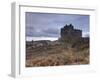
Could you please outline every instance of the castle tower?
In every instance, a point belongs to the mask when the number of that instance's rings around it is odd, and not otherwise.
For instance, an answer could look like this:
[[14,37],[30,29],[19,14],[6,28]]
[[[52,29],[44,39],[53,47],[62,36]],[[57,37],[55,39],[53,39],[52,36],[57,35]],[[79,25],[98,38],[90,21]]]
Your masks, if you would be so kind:
[[61,32],[60,33],[61,37],[60,40],[67,41],[75,41],[80,38],[82,37],[82,30],[76,29],[73,28],[75,27],[71,24],[69,25],[66,24],[62,29],[61,27]]

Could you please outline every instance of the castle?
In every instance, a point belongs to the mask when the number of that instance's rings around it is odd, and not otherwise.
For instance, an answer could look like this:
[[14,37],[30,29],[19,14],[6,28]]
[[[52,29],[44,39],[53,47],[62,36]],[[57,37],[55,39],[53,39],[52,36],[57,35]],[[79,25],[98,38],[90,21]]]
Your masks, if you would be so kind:
[[74,29],[74,26],[72,24],[68,25],[67,24],[62,28],[61,29],[60,36],[61,34],[60,40],[64,40],[62,41],[66,40],[73,41],[74,40],[75,41],[81,38],[82,38],[82,30],[76,29]]

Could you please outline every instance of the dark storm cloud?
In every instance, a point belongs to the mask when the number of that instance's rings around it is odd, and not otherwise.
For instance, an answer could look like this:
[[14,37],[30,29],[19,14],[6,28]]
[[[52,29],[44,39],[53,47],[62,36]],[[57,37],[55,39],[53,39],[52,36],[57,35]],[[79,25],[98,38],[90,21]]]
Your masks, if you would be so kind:
[[40,13],[26,12],[26,36],[39,37],[58,37],[60,33],[60,30],[64,25],[72,23],[75,27],[77,29],[81,29],[82,31],[87,33],[88,31],[89,33],[89,16],[87,15],[83,15],[67,14],[56,14],[44,13]]

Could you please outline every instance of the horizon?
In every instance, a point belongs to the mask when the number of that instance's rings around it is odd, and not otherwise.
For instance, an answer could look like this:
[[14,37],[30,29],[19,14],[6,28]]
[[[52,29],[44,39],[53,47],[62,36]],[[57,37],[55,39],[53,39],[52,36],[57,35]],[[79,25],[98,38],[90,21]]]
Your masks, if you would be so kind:
[[[43,40],[47,40],[54,41],[59,39],[61,37],[26,37],[26,41],[36,41]],[[82,36],[82,38],[88,38],[86,37],[91,38],[88,36]]]

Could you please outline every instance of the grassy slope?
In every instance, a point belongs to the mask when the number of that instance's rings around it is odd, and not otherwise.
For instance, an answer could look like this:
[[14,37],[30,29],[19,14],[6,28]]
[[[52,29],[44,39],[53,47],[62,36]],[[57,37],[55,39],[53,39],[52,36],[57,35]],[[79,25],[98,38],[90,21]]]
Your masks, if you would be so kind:
[[72,47],[68,47],[68,44],[67,46],[63,44],[64,45],[57,45],[45,47],[38,47],[34,49],[31,50],[27,50],[28,55],[25,57],[27,57],[26,61],[26,65],[27,67],[40,66],[51,66],[66,65],[70,65],[74,64],[72,65],[79,64],[88,64],[89,62],[89,45],[88,43],[80,42],[78,41],[77,43],[73,44],[73,45]]

